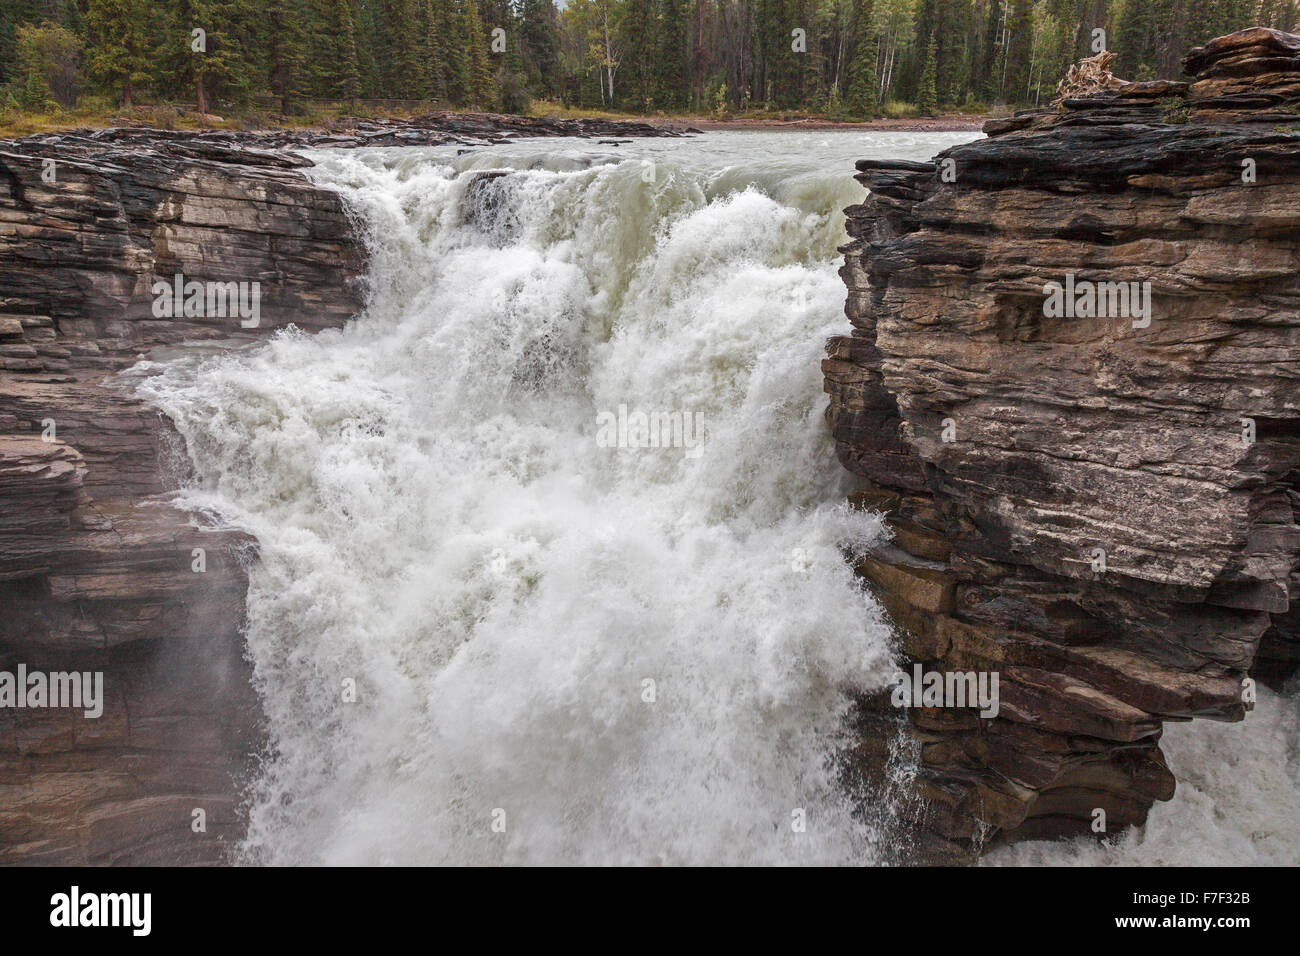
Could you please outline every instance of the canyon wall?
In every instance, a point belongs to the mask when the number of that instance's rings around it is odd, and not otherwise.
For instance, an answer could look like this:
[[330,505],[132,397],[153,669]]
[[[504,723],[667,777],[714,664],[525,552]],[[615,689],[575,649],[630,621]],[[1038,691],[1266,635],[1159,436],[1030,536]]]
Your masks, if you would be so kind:
[[[1198,718],[1240,721],[1251,705],[1248,673],[1275,684],[1296,668],[1300,479],[1300,37],[1256,28],[1213,41],[1185,58],[1189,82],[1118,83],[1102,69],[1055,105],[986,124],[987,138],[948,150],[930,164],[861,161],[857,178],[871,193],[846,211],[851,242],[842,248],[851,334],[831,339],[824,367],[829,420],[842,464],[863,482],[853,501],[886,515],[894,538],[858,566],[895,621],[906,670],[998,673],[1001,710],[988,720],[969,708],[907,707],[904,732],[917,849],[929,861],[968,860],[995,841],[1092,833],[1101,809],[1108,834],[1144,820],[1154,801],[1170,799],[1176,784],[1158,746],[1164,721]],[[900,713],[884,695],[864,702],[861,760],[884,759],[878,740]],[[1085,300],[1064,315],[1048,302],[1052,282],[1082,295],[1109,281],[1135,294],[1126,311],[1117,286],[1099,287],[1108,307],[1090,311]],[[1141,315],[1143,282],[1150,293],[1149,316]]]
[[[240,635],[252,542],[172,508],[168,495],[185,475],[189,458],[166,420],[134,398],[116,374],[155,349],[243,344],[291,323],[308,330],[341,325],[361,307],[363,255],[337,195],[312,185],[301,173],[305,158],[243,147],[232,138],[112,132],[48,136],[0,144],[0,608],[0,670],[103,672],[105,702],[102,717],[87,719],[79,709],[0,709],[0,863],[187,863],[219,861],[242,832],[238,803],[239,783],[260,743],[258,711]],[[178,274],[199,282],[260,282],[260,317],[256,328],[245,328],[240,316],[160,318],[154,315],[152,283]],[[194,811],[202,809],[206,829],[197,828]]]

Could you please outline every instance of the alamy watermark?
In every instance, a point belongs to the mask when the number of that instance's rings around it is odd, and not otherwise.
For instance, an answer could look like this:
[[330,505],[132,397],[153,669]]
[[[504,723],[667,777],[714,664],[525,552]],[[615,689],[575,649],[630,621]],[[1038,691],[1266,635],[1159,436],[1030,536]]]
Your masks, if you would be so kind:
[[18,664],[16,672],[0,671],[0,708],[67,708],[82,709],[85,718],[98,719],[103,714],[104,698],[103,692],[104,676],[102,672],[56,672],[28,671],[25,664]]
[[1044,285],[1043,316],[1051,318],[1132,318],[1132,328],[1148,328],[1151,323],[1151,281],[1115,281],[1095,282],[1088,280],[1076,280],[1074,274],[1068,273],[1064,284],[1053,281]]
[[150,286],[154,297],[152,312],[155,318],[214,318],[239,317],[243,328],[257,328],[260,324],[260,281],[225,282],[186,280],[182,273],[176,273],[174,280],[158,279]]
[[916,663],[911,675],[901,672],[895,677],[896,685],[891,695],[891,703],[896,707],[934,707],[955,708],[980,707],[979,717],[994,718],[999,714],[999,672],[951,671],[925,671],[921,663]]
[[78,885],[73,885],[68,893],[56,893],[51,898],[50,926],[58,928],[109,927],[129,928],[136,937],[148,936],[151,931],[151,892],[114,893],[82,892]]
[[703,413],[684,411],[654,411],[630,410],[626,404],[619,404],[617,412],[599,411],[596,417],[597,432],[596,439],[599,448],[682,448],[686,458],[697,458],[702,454],[705,429]]

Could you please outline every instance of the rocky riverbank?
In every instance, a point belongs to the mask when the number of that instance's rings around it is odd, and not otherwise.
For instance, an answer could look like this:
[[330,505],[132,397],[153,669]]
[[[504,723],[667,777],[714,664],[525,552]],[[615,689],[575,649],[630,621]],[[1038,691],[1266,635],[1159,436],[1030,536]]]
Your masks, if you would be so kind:
[[20,142],[86,142],[148,149],[164,144],[179,155],[200,158],[221,157],[224,151],[241,148],[280,150],[288,148],[338,148],[460,145],[468,148],[530,138],[569,137],[590,139],[677,138],[701,131],[679,123],[591,118],[548,118],[501,114],[443,112],[427,113],[407,119],[386,118],[366,119],[351,117],[331,120],[316,128],[171,130],[136,125],[95,129],[83,128],[27,137]]
[[[849,210],[844,269],[852,333],[831,340],[824,367],[829,421],[843,465],[863,480],[856,504],[886,513],[894,540],[859,566],[897,624],[906,669],[999,674],[1000,711],[988,720],[968,708],[908,708],[904,759],[917,768],[913,824],[925,860],[968,860],[993,841],[1110,832],[1144,820],[1154,802],[1171,798],[1176,784],[1158,745],[1165,720],[1243,720],[1250,706],[1248,675],[1276,683],[1300,664],[1297,641],[1300,475],[1300,37],[1257,28],[1216,40],[1186,56],[1187,82],[1123,83],[1100,69],[1055,106],[988,123],[989,138],[948,150],[931,163],[859,162],[857,177],[871,195]],[[898,711],[883,697],[863,702],[861,764],[879,766]],[[1051,306],[1052,283],[1077,297]]]

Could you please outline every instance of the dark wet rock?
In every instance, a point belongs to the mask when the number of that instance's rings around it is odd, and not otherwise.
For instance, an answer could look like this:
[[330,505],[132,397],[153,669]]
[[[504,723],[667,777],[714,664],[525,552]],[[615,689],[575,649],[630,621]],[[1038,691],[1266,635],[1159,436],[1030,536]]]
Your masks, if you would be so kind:
[[[337,194],[309,183],[300,170],[311,162],[295,154],[248,146],[237,137],[106,131],[0,142],[0,608],[0,670],[103,672],[106,703],[99,719],[65,709],[0,709],[0,863],[187,863],[219,861],[242,833],[238,785],[260,743],[258,708],[241,648],[247,566],[255,546],[244,534],[209,527],[169,504],[178,468],[188,460],[168,422],[113,377],[150,349],[198,340],[249,342],[292,323],[307,330],[341,326],[361,307],[362,251]],[[182,273],[187,280],[260,283],[260,325],[247,329],[238,313],[219,318],[158,318],[152,284]],[[195,830],[195,810],[204,811],[206,830]]]
[[[996,841],[1091,833],[1095,809],[1105,810],[1109,829],[1143,821],[1153,801],[1170,799],[1175,783],[1158,746],[1164,720],[1242,720],[1250,706],[1242,687],[1248,673],[1276,685],[1300,662],[1295,625],[1300,537],[1300,259],[1300,37],[1259,29],[1217,39],[1188,55],[1189,83],[1133,84],[1099,78],[1100,92],[986,124],[987,139],[949,149],[932,164],[863,161],[857,176],[871,194],[849,210],[844,268],[852,334],[832,339],[824,365],[829,421],[842,464],[864,482],[854,501],[886,515],[895,539],[858,565],[897,623],[902,654],[937,671],[998,671],[1002,708],[992,720],[964,711],[909,709],[906,727],[917,748],[917,840],[930,860],[963,860]],[[1045,286],[1079,281],[1150,284],[1151,319],[1048,317]]]

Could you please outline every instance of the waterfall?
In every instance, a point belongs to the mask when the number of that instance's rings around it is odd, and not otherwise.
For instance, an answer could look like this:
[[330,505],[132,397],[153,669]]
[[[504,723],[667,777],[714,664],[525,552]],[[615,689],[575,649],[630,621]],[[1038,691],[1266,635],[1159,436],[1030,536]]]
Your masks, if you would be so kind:
[[249,590],[247,640],[271,742],[252,787],[246,861],[279,864],[548,864],[876,863],[884,835],[854,813],[835,770],[851,690],[883,688],[894,674],[887,621],[843,558],[883,536],[879,520],[841,505],[851,479],[837,463],[825,425],[820,363],[824,338],[845,328],[836,245],[844,241],[842,207],[862,198],[848,171],[861,156],[924,158],[973,134],[718,134],[609,148],[583,141],[532,141],[457,154],[453,148],[316,151],[312,177],[341,191],[363,230],[371,257],[369,308],[348,327],[311,336],[288,329],[255,348],[145,363],[140,390],[176,423],[199,475],[180,503],[252,532],[260,543]]

